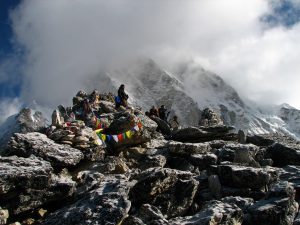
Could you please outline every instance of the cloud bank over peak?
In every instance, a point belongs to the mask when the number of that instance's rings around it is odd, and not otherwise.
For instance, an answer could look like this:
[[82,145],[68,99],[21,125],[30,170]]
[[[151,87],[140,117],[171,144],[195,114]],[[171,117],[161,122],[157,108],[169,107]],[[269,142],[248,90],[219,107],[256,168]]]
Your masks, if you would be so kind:
[[89,79],[101,71],[122,66],[141,56],[152,58],[165,67],[171,70],[176,63],[190,59],[217,73],[236,88],[242,95],[256,101],[276,103],[287,102],[298,107],[297,97],[300,91],[297,87],[300,69],[297,62],[300,49],[299,37],[300,33],[300,28],[297,23],[293,27],[275,26],[271,27],[266,25],[262,17],[273,13],[271,5],[267,1],[257,0],[246,1],[234,0],[189,0],[185,1],[177,0],[155,0],[151,1],[119,0],[110,1],[98,0],[54,0],[48,1],[28,0],[22,2],[11,14],[15,42],[23,48],[22,63],[22,88],[21,97],[23,101],[28,102],[35,100],[40,104],[46,104],[52,107],[61,103],[65,103],[81,88],[85,79]]

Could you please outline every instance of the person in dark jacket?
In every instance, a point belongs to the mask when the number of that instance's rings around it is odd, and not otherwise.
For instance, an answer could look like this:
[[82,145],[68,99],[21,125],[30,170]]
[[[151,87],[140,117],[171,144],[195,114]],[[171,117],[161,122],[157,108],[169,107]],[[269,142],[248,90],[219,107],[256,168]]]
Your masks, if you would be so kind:
[[123,84],[122,83],[118,90],[118,97],[117,95],[118,100],[116,102],[116,108],[119,108],[122,104],[122,106],[127,107],[127,102],[128,96],[125,91],[125,85]]
[[158,109],[154,106],[152,106],[152,108],[150,110],[150,117],[153,116],[159,117]]
[[164,105],[160,105],[162,106],[158,109],[159,117],[159,118],[165,121],[167,121],[167,118],[170,112],[167,113],[167,110]]

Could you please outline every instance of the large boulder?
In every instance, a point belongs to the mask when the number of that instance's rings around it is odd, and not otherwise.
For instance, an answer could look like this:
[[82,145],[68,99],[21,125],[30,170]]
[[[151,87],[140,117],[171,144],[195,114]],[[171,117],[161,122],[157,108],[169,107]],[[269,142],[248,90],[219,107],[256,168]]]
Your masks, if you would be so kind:
[[53,170],[49,162],[44,161],[34,156],[27,158],[23,158],[15,156],[0,158],[0,193],[1,205],[8,209],[13,216],[24,212],[29,212],[43,205],[60,202],[73,195],[75,188],[75,183],[70,177],[63,173],[56,175],[52,174]]
[[127,217],[122,223],[122,224],[127,225],[136,225],[140,224],[142,225],[146,224],[167,225],[169,224],[167,220],[164,217],[160,210],[156,207],[152,205],[148,204],[143,204],[139,209],[136,215]]
[[151,168],[141,173],[137,178],[138,182],[134,185],[130,192],[130,198],[133,204],[137,207],[147,203],[155,206],[165,215],[169,218],[172,217],[184,215],[189,209],[193,202],[193,199],[196,193],[199,182],[192,178],[192,174],[187,172],[165,168]]
[[172,133],[171,139],[175,141],[186,142],[191,142],[193,143],[198,142],[202,142],[216,140],[235,140],[237,139],[236,134],[233,133],[234,129],[233,127],[221,126],[216,126],[212,127],[206,127],[208,128],[202,127],[198,128],[194,127],[190,127],[181,129]]
[[273,160],[274,164],[274,166],[281,167],[288,165],[300,165],[300,146],[297,144],[291,145],[293,144],[286,144],[276,143],[267,148],[267,156]]
[[215,165],[217,162],[217,156],[215,154],[211,153],[206,153],[208,154],[193,154],[191,155],[187,158],[190,163],[194,166],[198,168],[200,171],[203,170],[207,169],[210,165]]
[[300,166],[294,166],[290,165],[292,166],[286,166],[280,169],[279,172],[279,178],[280,180],[289,182],[293,186],[296,191],[296,199],[299,200],[300,196]]
[[250,215],[249,224],[255,224],[268,225],[279,224],[292,225],[295,217],[298,211],[298,203],[294,199],[295,195],[295,191],[291,184],[287,182],[278,182],[272,186],[267,194],[266,198],[257,202],[250,206],[248,211]]
[[72,148],[67,145],[62,145],[58,144],[51,140],[47,138],[47,136],[41,133],[33,132],[34,133],[20,134],[15,134],[11,141],[10,141],[7,154],[10,155],[16,155],[22,157],[28,157],[33,154],[34,155],[42,158],[47,161],[49,161],[54,168],[72,167],[78,164],[82,160],[84,156],[82,152],[78,149]]
[[234,165],[229,165],[219,165],[210,167],[210,173],[218,175],[222,184],[232,187],[241,188],[247,188],[260,189],[274,182],[278,179],[278,171],[274,169],[269,167],[263,168],[256,168]]
[[239,208],[243,210],[243,212],[248,212],[246,211],[250,208],[249,207],[253,205],[254,201],[252,198],[243,198],[239,196],[227,196],[229,197],[225,197],[220,200],[224,203],[233,204],[234,204],[238,206]]
[[163,120],[158,117],[152,116],[151,119],[156,122],[159,130],[162,134],[166,135],[170,135],[171,133],[171,129],[169,125],[166,121]]
[[50,175],[53,170],[49,162],[44,161],[34,156],[27,158],[23,158],[15,156],[9,157],[0,157],[0,172],[1,170],[0,177],[1,175],[0,184],[0,195],[6,194],[10,192],[13,192],[21,188],[25,189],[28,188],[37,188],[41,189],[47,187],[50,179]]
[[107,176],[99,185],[99,187],[86,193],[76,202],[72,204],[66,206],[54,212],[47,217],[45,219],[41,224],[48,225],[60,225],[71,224],[75,225],[90,224],[118,224],[124,219],[128,212],[130,208],[131,204],[127,198],[128,188],[127,179],[123,176],[119,176],[115,177]]
[[175,225],[200,225],[198,224],[205,225],[241,225],[243,221],[243,213],[241,209],[234,204],[225,203],[218,201],[214,200],[214,201],[209,202],[197,213],[195,215],[183,217],[177,217],[170,220],[169,221],[170,224]]
[[[104,133],[113,137],[113,135],[123,135],[122,139],[117,142],[112,138],[109,139],[111,140],[106,142],[109,148],[116,149],[123,148],[131,146],[136,146],[150,141],[157,127],[156,123],[149,118],[145,116],[140,112],[136,112],[137,116],[131,113],[126,111],[121,113],[116,114],[113,121],[107,129],[105,129]],[[127,131],[132,131],[132,135],[129,139],[126,135]],[[136,129],[133,131],[134,127]]]

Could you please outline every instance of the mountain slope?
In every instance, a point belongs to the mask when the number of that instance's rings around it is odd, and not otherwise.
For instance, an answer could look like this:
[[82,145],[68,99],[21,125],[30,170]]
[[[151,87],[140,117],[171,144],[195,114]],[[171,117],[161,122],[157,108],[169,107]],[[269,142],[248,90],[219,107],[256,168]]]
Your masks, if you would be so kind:
[[142,107],[145,112],[153,105],[159,106],[163,104],[171,110],[171,116],[177,114],[182,125],[197,125],[201,114],[201,110],[207,107],[213,108],[220,114],[226,125],[234,126],[237,130],[242,129],[246,131],[250,134],[261,134],[278,132],[300,137],[300,111],[291,107],[279,107],[262,108],[248,101],[246,102],[241,98],[234,88],[229,85],[219,76],[202,68],[201,66],[193,62],[183,63],[174,71],[170,72],[165,70],[153,60],[143,59],[125,68],[107,72],[105,76],[101,75],[94,77],[100,82],[87,82],[86,88],[90,91],[95,88],[100,89],[94,83],[101,83],[105,90],[110,90],[115,93],[119,85],[123,82],[126,86],[126,90],[129,94],[131,103]]
[[11,136],[15,133],[24,133],[38,131],[43,128],[46,127],[46,123],[47,121],[40,112],[37,112],[31,109],[27,108],[23,108],[18,114],[8,117],[6,121],[0,125],[0,153],[5,147]]

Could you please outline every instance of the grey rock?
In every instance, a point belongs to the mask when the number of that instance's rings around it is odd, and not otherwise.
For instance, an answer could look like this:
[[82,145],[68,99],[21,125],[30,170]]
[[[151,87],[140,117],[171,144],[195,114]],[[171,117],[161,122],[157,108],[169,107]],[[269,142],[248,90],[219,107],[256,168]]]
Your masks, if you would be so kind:
[[299,196],[300,192],[300,166],[294,166],[290,165],[292,166],[286,166],[280,169],[279,170],[279,179],[283,181],[287,181],[292,184],[296,191],[298,196]]
[[221,180],[221,184],[231,186],[229,187],[246,188],[250,188],[259,189],[269,185],[274,182],[278,179],[278,171],[274,169],[269,167],[263,168],[255,168],[242,166],[232,165],[220,165],[216,166],[211,166],[209,171],[213,174],[217,174]]
[[131,216],[131,215],[127,217],[122,221],[122,225],[146,225],[141,219],[134,216]]
[[254,200],[251,198],[245,198],[238,196],[227,196],[229,197],[225,197],[221,199],[222,202],[230,204],[234,204],[238,206],[239,208],[243,210],[243,212],[246,212],[250,206],[254,203]]
[[0,184],[0,194],[2,195],[7,193],[12,192],[20,188],[33,188],[42,189],[48,186],[50,179],[50,175],[53,170],[49,162],[43,161],[36,157],[32,156],[28,158],[23,158],[15,156],[9,157],[0,157],[0,177],[1,175]]
[[192,143],[198,142],[202,142],[216,140],[236,140],[236,135],[232,133],[234,129],[235,128],[223,126],[216,126],[214,127],[207,127],[209,128],[201,127],[202,128],[190,127],[181,129],[173,133],[171,139],[175,141],[188,142],[194,142]]
[[62,126],[64,122],[64,118],[63,117],[58,109],[57,109],[55,110],[54,110],[51,117],[52,119],[52,121],[51,125],[53,126],[58,127]]
[[188,161],[193,165],[199,169],[200,171],[203,170],[207,169],[210,165],[215,165],[217,163],[217,159],[218,159],[216,155],[211,153],[206,153],[208,154],[193,154],[188,157]]
[[78,149],[72,148],[67,145],[62,145],[58,144],[51,140],[47,138],[47,136],[41,133],[33,132],[34,133],[20,134],[15,134],[11,140],[8,146],[9,146],[8,151],[8,155],[15,155],[23,157],[28,157],[32,154],[45,160],[50,162],[53,167],[56,168],[71,167],[76,165],[82,160],[84,156],[82,152]]
[[300,216],[299,211],[295,218],[293,224],[294,225],[300,225]]
[[156,207],[152,205],[148,204],[145,204],[141,206],[138,212],[137,216],[143,220],[146,224],[151,223],[153,221],[158,220],[162,220],[166,223],[168,222],[164,217],[160,210]]
[[225,148],[221,148],[223,149],[219,149],[216,153],[217,157],[218,157],[218,161],[219,163],[228,161],[229,162],[233,162],[234,160],[235,155],[235,151],[231,149]]
[[199,182],[192,178],[191,173],[165,168],[153,168],[147,170],[143,172],[137,177],[138,181],[133,187],[130,192],[130,198],[133,204],[137,206],[147,203],[155,206],[160,209],[162,213],[168,217],[173,217],[182,215],[187,212],[193,201]]
[[123,174],[129,171],[129,168],[125,162],[125,159],[124,159],[120,157],[112,156],[107,156],[102,162],[98,162],[97,165],[92,169],[96,170],[101,173],[106,174]]
[[106,176],[96,171],[90,170],[83,170],[85,171],[80,171],[77,175],[77,183],[76,194],[77,196],[81,196],[85,194],[87,192],[99,187],[100,183],[104,180],[105,177]]
[[219,114],[212,109],[208,108],[205,108],[201,113],[201,117],[199,123],[200,126],[206,126],[204,127],[212,126],[223,125],[223,121],[221,119]]
[[200,224],[207,225],[215,224],[226,225],[241,225],[243,221],[243,213],[241,209],[234,204],[223,203],[219,201],[212,201],[210,202],[209,202],[203,207],[201,211],[192,216],[180,217],[174,218],[170,220],[169,221],[170,224],[175,225],[196,225]]
[[294,201],[292,202],[287,198],[273,198],[271,199],[263,200],[259,201],[249,208],[250,220],[250,224],[255,224],[274,225],[281,224],[292,225],[299,208],[298,203]]
[[190,171],[190,172],[194,170],[194,166],[187,160],[186,159],[181,157],[177,157],[169,156],[167,159],[167,166],[168,168],[180,170],[185,171]]
[[291,184],[287,182],[279,182],[274,185],[270,190],[267,195],[266,199],[261,200],[252,205],[249,209],[250,216],[250,220],[252,224],[259,224],[266,225],[281,224],[292,225],[297,212],[298,212],[298,203],[294,201],[294,194],[295,192]]
[[1,205],[7,207],[13,216],[24,212],[28,212],[47,204],[55,202],[60,202],[72,196],[75,190],[75,183],[70,177],[63,173],[56,175],[52,174],[52,168],[49,162],[44,161],[32,155],[30,158],[24,158],[14,156],[10,157],[4,157],[0,158],[1,163],[0,164],[0,191]]
[[243,130],[239,130],[238,133],[238,142],[242,144],[245,144],[246,142],[247,137],[246,136],[245,132]]
[[157,125],[160,132],[165,135],[170,135],[171,133],[171,129],[169,125],[166,121],[163,120],[158,117],[152,116],[151,119],[156,122]]
[[107,176],[102,182],[99,187],[91,191],[86,193],[83,197],[73,204],[64,207],[56,211],[48,216],[42,224],[47,225],[54,224],[59,225],[72,224],[76,225],[89,224],[97,225],[104,224],[119,224],[127,215],[131,205],[130,201],[127,199],[128,187],[126,187],[127,180],[124,176],[113,177]]
[[267,148],[267,156],[273,160],[274,164],[274,166],[281,167],[288,165],[300,165],[300,149],[299,145],[284,144],[278,143],[276,143]]
[[167,145],[166,147],[169,149],[172,154],[188,155],[195,154],[201,154],[208,153],[211,149],[210,145],[207,143],[184,143],[172,141],[170,141]]
[[161,155],[146,155],[141,161],[139,164],[139,168],[143,170],[148,169],[154,167],[164,167],[166,164],[167,160],[165,156]]
[[260,149],[256,146],[251,144],[242,144],[236,145],[230,144],[232,145],[228,145],[224,146],[224,148],[228,148],[234,150],[234,163],[256,167],[259,167],[259,165],[254,159],[256,154],[259,150]]
[[213,195],[215,197],[218,199],[220,199],[221,195],[221,187],[222,189],[221,185],[218,175],[212,175],[208,177],[208,182],[210,191]]

